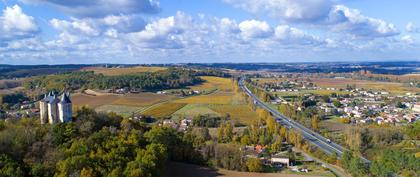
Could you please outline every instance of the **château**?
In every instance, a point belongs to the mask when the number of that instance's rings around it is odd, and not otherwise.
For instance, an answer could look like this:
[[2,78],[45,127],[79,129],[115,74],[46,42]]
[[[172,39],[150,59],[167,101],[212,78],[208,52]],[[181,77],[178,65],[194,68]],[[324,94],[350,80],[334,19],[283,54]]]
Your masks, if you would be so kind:
[[39,102],[40,110],[40,118],[41,124],[45,124],[49,123],[51,124],[58,123],[71,122],[72,120],[72,103],[70,99],[70,95],[68,92],[64,92],[61,96],[61,98],[56,94],[52,92],[49,92],[47,96],[47,93],[44,98]]

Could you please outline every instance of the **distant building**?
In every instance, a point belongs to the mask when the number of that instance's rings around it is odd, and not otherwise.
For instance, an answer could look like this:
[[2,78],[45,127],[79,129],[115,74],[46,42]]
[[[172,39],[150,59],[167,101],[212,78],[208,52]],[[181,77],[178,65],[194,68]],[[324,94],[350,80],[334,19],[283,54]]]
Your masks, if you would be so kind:
[[416,112],[420,113],[420,103],[416,104],[415,104],[412,109],[415,113]]
[[44,99],[43,99],[39,101],[40,109],[40,116],[41,124],[45,124],[50,123],[50,124],[67,122],[71,122],[72,120],[72,103],[69,97],[69,93],[63,93],[60,99],[57,97],[59,96],[51,92],[47,95],[45,95]]

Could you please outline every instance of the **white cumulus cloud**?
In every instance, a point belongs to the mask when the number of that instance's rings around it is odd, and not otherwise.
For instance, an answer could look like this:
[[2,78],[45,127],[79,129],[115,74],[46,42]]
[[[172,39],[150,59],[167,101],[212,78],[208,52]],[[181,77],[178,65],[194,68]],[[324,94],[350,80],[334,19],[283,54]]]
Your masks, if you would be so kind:
[[35,22],[34,18],[32,16],[26,15],[18,5],[14,5],[13,7],[7,7],[3,10],[3,14],[0,17],[0,39],[6,40],[10,40],[23,38],[32,37],[37,33],[39,32],[39,28]]
[[30,4],[44,4],[52,6],[57,8],[73,16],[82,17],[104,17],[109,15],[130,14],[135,14],[144,13],[151,14],[156,13],[160,11],[160,6],[158,0],[21,0],[25,3]]
[[361,14],[359,10],[351,9],[342,5],[336,5],[334,9],[330,12],[328,22],[332,24],[334,30],[339,31],[344,31],[356,36],[373,38],[376,37],[385,37],[397,35],[399,34],[399,32],[395,25],[391,24],[379,19],[373,18],[368,17]]
[[308,21],[317,21],[326,17],[332,6],[332,0],[223,0],[227,3],[237,7],[241,8],[252,13],[267,13],[274,17],[280,18],[287,21],[307,22]]
[[273,17],[284,22],[293,23],[299,23],[306,24],[311,27],[316,27],[328,30],[333,29],[334,31],[345,32],[358,37],[368,37],[372,38],[379,37],[386,37],[398,35],[400,33],[394,25],[383,20],[369,17],[362,15],[359,10],[349,8],[343,5],[337,5],[336,1],[330,0],[224,0],[225,3],[231,4],[235,7],[243,9],[251,13],[268,14]]
[[291,44],[313,45],[317,45],[322,43],[323,42],[319,37],[312,35],[310,35],[299,29],[291,27],[287,25],[280,25],[275,28],[275,40],[277,40]]
[[415,25],[413,22],[408,22],[410,23],[407,23],[406,27],[406,31],[412,33],[420,33],[420,28],[416,26]]
[[171,16],[166,18],[162,18],[152,22],[146,25],[144,30],[138,32],[134,32],[127,35],[128,39],[135,44],[139,46],[145,47],[168,48],[179,48],[183,47],[181,36],[187,28],[191,27],[192,18],[188,16],[181,12],[177,12],[176,16]]
[[270,37],[273,33],[273,31],[269,24],[268,23],[264,21],[251,20],[247,20],[245,21],[244,21],[239,24],[239,28],[241,32],[242,35],[246,38],[266,38]]

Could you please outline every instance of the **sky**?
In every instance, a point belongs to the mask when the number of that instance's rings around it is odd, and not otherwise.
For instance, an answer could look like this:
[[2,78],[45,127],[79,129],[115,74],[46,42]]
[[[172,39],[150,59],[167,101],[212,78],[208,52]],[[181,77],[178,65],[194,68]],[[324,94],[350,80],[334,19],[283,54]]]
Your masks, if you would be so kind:
[[317,62],[340,61],[420,61],[420,1],[416,0],[261,0],[88,0],[0,0],[0,64],[81,64],[104,63],[139,64],[170,63],[209,63],[232,62]]

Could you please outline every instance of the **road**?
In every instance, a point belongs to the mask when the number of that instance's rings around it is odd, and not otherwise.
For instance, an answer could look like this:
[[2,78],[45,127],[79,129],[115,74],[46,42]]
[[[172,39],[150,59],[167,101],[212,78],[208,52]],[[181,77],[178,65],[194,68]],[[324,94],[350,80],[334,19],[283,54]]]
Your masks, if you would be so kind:
[[[276,110],[270,107],[256,96],[245,86],[244,82],[244,78],[242,77],[239,82],[239,85],[242,90],[246,92],[246,94],[252,98],[254,102],[254,104],[265,109],[271,113],[277,122],[285,126],[289,129],[293,129],[299,132],[305,140],[316,146],[321,150],[328,154],[336,153],[337,157],[341,157],[343,153],[346,149],[339,145],[335,143],[315,132],[309,129],[297,122],[291,119],[286,117]],[[362,157],[361,158],[365,163],[370,163],[370,161]]]

